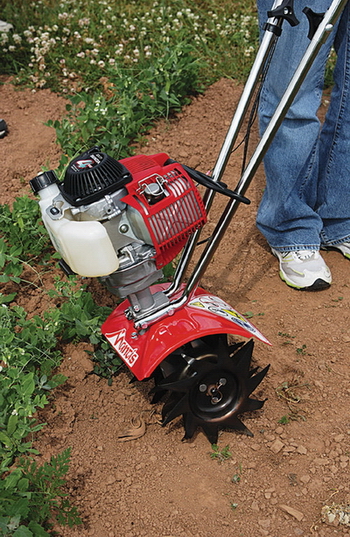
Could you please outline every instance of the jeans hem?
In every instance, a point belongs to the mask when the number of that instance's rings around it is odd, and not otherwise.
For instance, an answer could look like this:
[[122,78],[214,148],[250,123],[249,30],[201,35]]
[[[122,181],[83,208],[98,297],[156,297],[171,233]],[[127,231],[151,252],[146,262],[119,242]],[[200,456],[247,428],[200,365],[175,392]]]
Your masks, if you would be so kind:
[[312,250],[316,250],[319,251],[320,249],[320,244],[300,245],[296,245],[277,247],[270,244],[270,248],[277,251],[281,253],[284,253],[292,251]]
[[341,244],[345,242],[350,242],[350,235],[348,235],[340,239],[332,241],[328,241],[326,242],[322,241],[322,246],[336,246]]

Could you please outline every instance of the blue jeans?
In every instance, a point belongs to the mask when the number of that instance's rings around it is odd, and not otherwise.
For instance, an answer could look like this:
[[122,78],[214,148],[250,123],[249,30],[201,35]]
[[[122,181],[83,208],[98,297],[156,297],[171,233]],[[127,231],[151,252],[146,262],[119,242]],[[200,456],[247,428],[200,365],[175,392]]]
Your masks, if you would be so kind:
[[[322,48],[275,137],[264,159],[266,186],[257,216],[257,226],[272,247],[280,251],[319,249],[321,245],[335,245],[350,240],[350,26],[348,5],[327,41]],[[262,133],[270,119],[308,44],[308,20],[301,10],[306,6],[317,12],[325,12],[332,0],[296,0],[295,12],[300,24],[293,28],[285,21],[261,94],[259,109],[260,126]],[[337,59],[334,75],[334,87],[325,121],[322,127],[316,114],[321,103],[325,66],[332,44],[337,52]],[[267,11],[271,8],[272,0],[257,0],[260,22],[267,22]]]

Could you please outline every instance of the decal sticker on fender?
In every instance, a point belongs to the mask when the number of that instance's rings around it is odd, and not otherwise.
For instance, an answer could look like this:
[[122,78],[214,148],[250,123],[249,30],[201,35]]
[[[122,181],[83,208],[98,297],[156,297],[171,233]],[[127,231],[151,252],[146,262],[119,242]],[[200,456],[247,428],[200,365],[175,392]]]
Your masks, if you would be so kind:
[[211,295],[200,295],[188,303],[189,306],[201,309],[204,309],[208,311],[224,318],[240,326],[267,343],[269,341],[262,335],[258,329],[228,304],[218,297]]
[[131,367],[133,366],[139,357],[137,350],[132,347],[127,341],[125,337],[126,333],[126,328],[118,331],[104,334],[107,339],[114,348],[119,355],[128,366]]

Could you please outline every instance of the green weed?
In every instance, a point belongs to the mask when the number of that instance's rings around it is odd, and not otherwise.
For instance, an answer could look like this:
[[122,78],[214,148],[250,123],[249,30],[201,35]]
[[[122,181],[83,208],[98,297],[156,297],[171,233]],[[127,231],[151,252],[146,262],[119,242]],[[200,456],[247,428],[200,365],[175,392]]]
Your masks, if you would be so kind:
[[306,344],[304,344],[300,347],[296,348],[296,353],[299,355],[305,355],[306,353],[306,346],[307,348]]
[[69,468],[70,447],[63,452],[52,458],[50,462],[39,466],[36,461],[28,459],[21,459],[18,466],[8,474],[0,482],[0,532],[2,536],[25,537],[47,537],[51,534],[48,520],[54,520],[63,525],[73,526],[81,523],[77,510],[70,502],[64,489],[65,485],[65,477]]
[[199,4],[183,0],[176,0],[166,4],[152,0],[141,2],[107,0],[103,2],[94,2],[90,0],[78,0],[73,3],[68,0],[63,0],[59,3],[48,1],[40,3],[28,3],[18,0],[9,3],[1,0],[2,19],[13,23],[14,33],[0,35],[0,42],[3,52],[3,69],[5,73],[16,74],[18,82],[31,84],[35,88],[49,87],[55,90],[70,92],[87,92],[103,85],[105,76],[113,85],[116,71],[121,67],[140,68],[141,73],[147,65],[154,64],[163,57],[166,50],[191,44],[195,58],[206,58],[206,67],[201,71],[206,83],[223,76],[241,78],[248,72],[257,44],[258,29],[255,2],[251,0],[237,4],[228,3],[224,0],[207,0]]
[[210,453],[210,458],[216,460],[220,463],[221,463],[231,458],[232,456],[229,445],[227,445],[221,449],[219,447],[216,443],[211,445],[212,449],[212,453]]
[[[0,242],[0,283],[5,284],[11,282],[15,284],[26,284],[37,287],[40,282],[40,274],[37,269],[38,265],[44,265],[49,258],[49,239],[45,229],[41,222],[39,207],[37,202],[25,196],[15,199],[12,209],[7,205],[0,205],[0,227],[1,231]],[[16,291],[12,291],[9,295],[0,292],[0,304],[10,302],[16,297]],[[29,269],[27,278],[22,276],[24,269]]]
[[239,464],[238,469],[237,467],[237,472],[235,473],[231,479],[231,482],[234,483],[238,484],[241,480],[242,468],[242,464]]
[[168,117],[171,111],[180,111],[189,96],[194,90],[198,76],[199,63],[193,56],[193,49],[190,45],[182,46],[176,45],[172,49],[168,48],[164,50],[163,56],[140,71],[133,67],[115,69],[112,87],[109,91],[110,97],[106,98],[101,92],[81,93],[70,97],[71,104],[67,105],[67,116],[60,121],[48,121],[47,125],[56,128],[57,140],[63,151],[59,173],[61,173],[68,161],[78,153],[97,144],[102,150],[108,150],[117,160],[128,156],[133,152],[130,143],[138,141],[142,135],[146,133],[155,120],[160,117]]

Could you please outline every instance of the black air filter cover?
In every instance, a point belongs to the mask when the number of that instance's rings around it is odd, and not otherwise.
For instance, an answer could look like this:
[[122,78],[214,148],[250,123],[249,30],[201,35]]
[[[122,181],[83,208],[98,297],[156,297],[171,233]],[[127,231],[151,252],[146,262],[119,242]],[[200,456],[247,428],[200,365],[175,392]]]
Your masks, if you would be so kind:
[[132,175],[124,165],[106,154],[101,152],[98,147],[95,147],[80,155],[71,161],[66,171],[64,181],[61,185],[61,192],[63,196],[71,205],[76,206],[86,205],[99,200],[104,196],[121,188],[132,180]]

